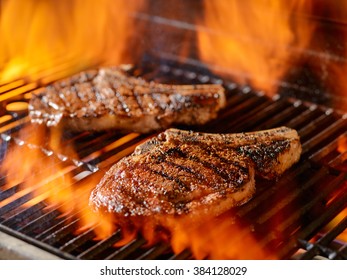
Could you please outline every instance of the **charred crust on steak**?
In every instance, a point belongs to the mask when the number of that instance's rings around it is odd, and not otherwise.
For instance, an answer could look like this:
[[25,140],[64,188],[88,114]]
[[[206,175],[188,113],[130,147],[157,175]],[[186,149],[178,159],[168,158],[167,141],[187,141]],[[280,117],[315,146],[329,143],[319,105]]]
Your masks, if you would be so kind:
[[267,179],[276,179],[286,170],[299,160],[301,152],[301,146],[299,137],[296,131],[289,128],[282,127],[274,129],[256,132],[233,134],[216,134],[200,133],[175,129],[169,129],[137,146],[133,154],[121,160],[109,169],[91,194],[90,204],[94,209],[126,216],[188,215],[192,216],[217,215],[233,207],[241,205],[250,200],[255,193],[255,173]]
[[132,76],[121,67],[109,67],[83,72],[38,90],[34,93],[29,105],[29,115],[33,123],[45,124],[49,126],[55,126],[61,123],[73,130],[95,130],[116,129],[126,132],[132,131],[146,133],[167,128],[175,124],[198,125],[204,124],[210,120],[216,118],[219,110],[225,106],[225,97],[224,88],[220,85],[215,84],[207,85],[170,85],[148,82],[141,78]]

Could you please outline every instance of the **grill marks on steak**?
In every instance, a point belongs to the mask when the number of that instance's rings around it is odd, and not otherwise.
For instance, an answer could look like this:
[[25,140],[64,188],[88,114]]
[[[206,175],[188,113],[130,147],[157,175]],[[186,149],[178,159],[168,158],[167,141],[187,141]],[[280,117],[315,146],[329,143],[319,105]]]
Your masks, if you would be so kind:
[[170,129],[149,140],[136,148],[133,154],[121,160],[110,169],[93,191],[90,198],[90,203],[95,209],[127,216],[172,215],[188,214],[193,215],[217,215],[233,207],[247,202],[255,194],[255,173],[267,179],[275,179],[299,159],[301,152],[300,140],[296,131],[285,127],[275,129],[256,132],[236,134],[212,134],[189,132],[176,129]]
[[[125,215],[150,215],[159,213],[168,214],[179,213],[177,214],[187,213],[195,209],[194,203],[198,200],[211,201],[223,198],[227,193],[227,188],[236,188],[244,182],[242,180],[249,181],[248,169],[245,173],[242,169],[237,169],[228,176],[236,182],[228,184],[227,176],[219,176],[223,172],[219,172],[227,166],[211,164],[207,161],[213,157],[198,161],[196,159],[183,157],[181,153],[172,154],[171,150],[175,146],[171,146],[150,155],[140,162],[131,160],[125,160],[110,170],[105,182],[108,186],[105,193],[101,194],[103,199],[106,199],[106,204],[109,211],[121,213]],[[190,153],[198,153],[202,151],[199,146],[184,146],[178,149]],[[96,200],[92,203],[98,203]],[[112,190],[108,188],[112,186]]]
[[216,117],[219,110],[225,106],[225,97],[224,88],[219,85],[168,85],[145,81],[143,79],[131,76],[121,67],[110,67],[80,73],[72,77],[53,84],[36,92],[30,102],[29,107],[29,112],[32,122],[54,126],[62,122],[74,130],[94,130],[115,129],[145,133],[156,130],[168,128],[173,124],[181,124],[194,125],[203,124]]

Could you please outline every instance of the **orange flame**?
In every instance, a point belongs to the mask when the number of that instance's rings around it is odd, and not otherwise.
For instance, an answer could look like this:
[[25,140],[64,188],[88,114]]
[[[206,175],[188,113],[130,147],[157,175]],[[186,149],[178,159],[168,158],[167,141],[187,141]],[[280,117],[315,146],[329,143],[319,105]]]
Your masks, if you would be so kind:
[[[230,211],[218,217],[173,217],[169,216],[153,217],[128,218],[128,221],[134,226],[131,228],[126,228],[126,237],[123,242],[118,242],[115,246],[121,246],[132,240],[136,237],[136,233],[140,232],[147,242],[145,246],[150,246],[158,242],[170,243],[175,254],[179,254],[188,248],[196,259],[277,259],[276,255],[261,246],[253,233],[247,227],[243,227],[235,221],[234,213]],[[247,243],[247,250],[245,245]]]
[[[208,258],[211,259],[275,259],[277,257],[260,246],[255,237],[248,229],[242,229],[234,220],[233,213],[229,213],[220,217],[198,222],[199,221],[179,220],[176,219],[171,221],[172,243],[173,250],[177,253],[189,247],[195,258],[200,259]],[[193,224],[197,222],[197,226]]]
[[293,12],[302,12],[310,8],[311,1],[296,0],[290,1],[271,1],[267,0],[253,1],[217,0],[215,1],[205,1],[205,18],[202,24],[208,28],[198,33],[199,48],[202,59],[218,69],[234,69],[232,74],[238,82],[243,83],[249,80],[254,88],[267,91],[270,95],[276,91],[276,83],[286,72],[302,49],[308,45],[313,31],[313,25],[309,23],[298,22],[293,16]]
[[333,95],[330,106],[337,107],[346,111],[347,109],[347,89],[346,76],[347,66],[346,62],[347,54],[347,50],[344,45],[347,38],[347,33],[346,28],[341,28],[347,20],[347,2],[343,0],[338,0],[334,1],[323,2],[317,5],[318,10],[321,10],[321,14],[328,19],[328,21],[337,23],[333,28],[325,26],[326,32],[327,35],[323,34],[324,37],[318,36],[314,46],[319,52],[323,54],[323,59],[312,61],[313,67],[321,67],[319,78],[329,94]]
[[[347,66],[345,62],[340,62],[342,61],[335,62],[331,61],[327,66],[328,72],[331,73],[332,79],[327,79],[329,80],[325,81],[331,92],[335,97],[336,98],[332,100],[332,106],[336,106],[340,107],[344,110],[347,110],[347,100],[343,100],[346,99],[347,95],[347,85],[345,77],[345,75],[347,71]],[[347,31],[346,33],[346,39],[347,37]],[[347,52],[346,55],[347,57]]]
[[[341,221],[347,217],[347,206],[346,208],[342,210],[339,214],[328,223],[323,230],[325,232],[327,232],[331,230],[338,225]],[[347,229],[344,229],[336,238],[336,239],[346,243],[347,241]],[[347,181],[345,181],[343,186],[342,189],[346,189],[347,185]]]
[[77,0],[73,1],[65,0],[60,1],[50,0],[29,0],[25,1],[1,1],[0,33],[1,40],[0,49],[0,84],[22,77],[34,77],[38,80],[40,71],[48,69],[54,69],[67,62],[62,71],[67,71],[66,76],[88,66],[102,63],[113,64],[128,62],[124,52],[125,48],[129,46],[129,39],[132,23],[129,16],[129,12],[136,7],[141,7],[141,1],[103,0],[98,1],[88,0]]
[[347,136],[342,137],[338,138],[337,148],[338,152],[342,154],[347,152]]
[[[339,158],[338,169],[344,170],[345,172],[346,168],[342,166],[346,166],[347,152],[347,136],[344,134],[337,139],[337,152],[339,152],[340,153]],[[325,232],[327,232],[337,226],[337,224],[343,220],[347,215],[347,208],[345,208],[334,218],[327,224],[323,230]],[[329,203],[346,191],[347,185],[347,181],[345,181],[341,186],[341,188],[337,190],[335,194],[332,196],[328,202]],[[338,235],[336,239],[345,242],[347,242],[347,229],[346,229]]]
[[[338,139],[338,143],[337,150],[340,154],[344,155],[344,162],[347,158],[347,136],[343,136],[339,138]],[[338,222],[347,216],[347,208],[346,208],[332,221],[328,227],[329,228],[336,225]],[[343,241],[346,242],[347,242],[347,229],[345,229],[339,236],[338,238]],[[347,186],[347,182],[345,182],[345,186]]]
[[[20,184],[20,189],[16,194],[0,202],[0,207],[26,194],[32,193],[33,197],[21,206],[25,207],[29,207],[42,201],[48,202],[47,209],[55,208],[59,209],[63,216],[76,215],[79,219],[79,225],[78,232],[94,228],[98,239],[105,238],[114,232],[115,228],[113,218],[100,215],[92,211],[88,205],[89,197],[91,189],[98,183],[102,174],[97,172],[80,180],[73,177],[72,172],[77,167],[71,163],[63,163],[68,159],[72,159],[79,160],[72,148],[61,147],[61,133],[57,128],[53,129],[51,134],[47,135],[45,130],[41,127],[26,126],[21,130],[18,143],[9,150],[0,168],[1,173],[6,174],[7,188]],[[49,145],[44,143],[48,141]],[[20,167],[18,164],[20,158]]]

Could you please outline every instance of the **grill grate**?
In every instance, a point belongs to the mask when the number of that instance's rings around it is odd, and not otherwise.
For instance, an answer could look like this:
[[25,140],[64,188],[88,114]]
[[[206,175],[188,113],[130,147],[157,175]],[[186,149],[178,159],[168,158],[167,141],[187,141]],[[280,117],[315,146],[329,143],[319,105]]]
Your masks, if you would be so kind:
[[[299,256],[303,259],[312,258],[318,255],[333,259],[346,259],[346,244],[336,241],[339,235],[347,226],[346,218],[322,235],[323,228],[347,207],[347,192],[346,151],[342,154],[337,152],[338,138],[346,137],[347,125],[347,115],[327,108],[299,100],[277,96],[269,98],[247,86],[240,87],[232,82],[224,81],[202,69],[195,69],[186,64],[177,66],[167,63],[163,66],[147,63],[136,68],[134,74],[166,83],[222,83],[227,90],[228,103],[226,108],[220,113],[220,117],[207,125],[196,129],[202,131],[227,133],[265,129],[281,125],[285,125],[297,130],[302,140],[303,152],[301,160],[276,183],[259,180],[257,184],[257,194],[250,202],[239,208],[232,218],[234,222],[242,227],[240,234],[230,238],[232,242],[240,242],[243,236],[250,233],[255,236],[261,246],[273,252],[277,257],[285,259],[295,257],[299,249],[307,250]],[[93,228],[76,234],[79,218],[77,213],[62,216],[58,206],[53,207],[43,199],[30,206],[26,206],[34,197],[33,190],[22,190],[19,184],[6,189],[0,186],[0,230],[61,257],[67,259],[189,259],[194,258],[189,249],[175,255],[168,243],[161,243],[147,246],[144,238],[139,235],[126,245],[114,248],[114,244],[122,238],[122,233],[119,229],[107,239],[96,241]],[[67,165],[65,172],[74,176],[80,182],[92,176],[100,176],[115,162],[132,152],[135,147],[149,135],[134,134],[122,135],[115,132],[93,133],[86,132],[77,134],[66,131],[62,138],[64,145],[73,145],[77,152],[79,159],[60,154],[41,146],[35,146],[22,140],[19,133],[30,120],[25,112],[10,114],[6,111],[6,104],[15,100],[27,102],[30,97],[25,90],[20,90],[25,84],[17,88],[6,87],[8,99],[2,99],[1,110],[11,117],[0,124],[1,142],[1,160],[13,146],[20,146],[24,149],[39,149],[43,158],[51,157],[54,165],[63,162]],[[0,182],[3,187],[7,178],[1,177]],[[21,94],[10,94],[14,89]]]

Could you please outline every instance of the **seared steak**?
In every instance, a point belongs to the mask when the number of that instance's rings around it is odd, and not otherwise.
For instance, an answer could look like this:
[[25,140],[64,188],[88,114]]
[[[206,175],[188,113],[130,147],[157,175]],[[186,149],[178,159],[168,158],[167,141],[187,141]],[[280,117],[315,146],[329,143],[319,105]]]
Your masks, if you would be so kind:
[[175,129],[169,129],[137,147],[133,154],[119,161],[105,174],[101,181],[91,193],[90,204],[97,210],[120,214],[125,216],[172,215],[188,214],[197,215],[217,215],[232,207],[240,205],[251,199],[255,192],[255,173],[267,179],[275,179],[300,159],[301,149],[300,139],[296,131],[285,127],[255,132],[235,134],[212,134],[191,132]]
[[32,122],[54,126],[61,122],[74,130],[95,130],[116,129],[126,132],[132,131],[143,133],[167,128],[174,124],[198,125],[203,124],[216,117],[219,110],[225,106],[225,97],[224,88],[220,85],[168,85],[145,81],[144,79],[131,76],[121,67],[111,67],[90,71],[86,71],[37,91],[31,100],[29,106],[29,112]]

